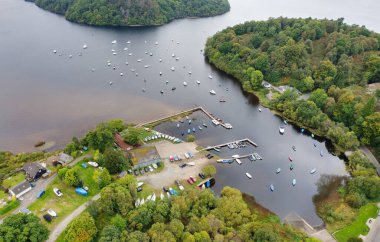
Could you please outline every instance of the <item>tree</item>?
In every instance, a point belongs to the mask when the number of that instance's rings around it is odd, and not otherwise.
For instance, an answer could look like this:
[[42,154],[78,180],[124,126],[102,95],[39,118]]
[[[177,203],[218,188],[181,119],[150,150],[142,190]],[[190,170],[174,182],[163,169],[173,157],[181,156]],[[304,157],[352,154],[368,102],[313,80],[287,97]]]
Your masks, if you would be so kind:
[[362,206],[366,203],[366,199],[361,194],[354,192],[349,194],[345,197],[347,204],[354,208],[360,208]]
[[317,89],[311,93],[309,99],[310,100],[314,102],[320,109],[323,109],[325,105],[328,98],[328,96],[324,89]]
[[380,146],[380,112],[376,112],[366,117],[365,120],[362,125],[363,132],[363,136],[362,140],[364,144],[369,144],[373,146]]
[[60,180],[63,180],[65,177],[66,173],[69,169],[67,167],[63,167],[59,169],[58,172],[58,176]]
[[118,214],[116,214],[111,220],[111,224],[121,231],[123,231],[124,230],[126,226],[126,222],[124,218],[122,218],[122,216]]
[[149,236],[151,237],[151,241],[154,242],[163,242],[161,241],[171,242],[169,241],[175,242],[176,240],[174,236],[170,231],[166,229],[166,225],[162,223],[156,223],[152,225],[148,232]]
[[103,229],[100,236],[99,242],[119,242],[120,240],[121,233],[119,229],[116,226],[112,225],[108,225],[103,228]]
[[94,172],[93,177],[94,181],[96,181],[99,187],[102,188],[110,184],[112,179],[111,176],[106,168],[105,168],[101,170],[100,169],[96,169]]
[[174,220],[171,220],[169,225],[168,227],[172,234],[175,236],[176,240],[179,240],[181,237],[184,230],[184,226],[181,221],[177,219],[172,219]]
[[261,71],[259,70],[254,70],[253,68],[249,68],[247,71],[247,75],[248,74],[250,78],[250,82],[254,90],[258,90],[262,88],[263,75]]
[[119,213],[120,215],[125,216],[126,216],[129,211],[133,208],[132,204],[133,200],[132,197],[129,192],[126,188],[118,184],[113,183],[106,187],[101,190],[101,197],[99,201],[99,206],[100,210],[106,212],[106,213],[111,215]]
[[188,134],[186,140],[187,138],[187,142],[194,142],[195,140],[195,136],[190,134],[189,136]]
[[77,172],[75,168],[71,168],[70,170],[69,168],[65,174],[65,176],[64,180],[67,185],[76,187],[81,185],[81,181]]
[[304,92],[308,92],[313,90],[314,88],[314,80],[309,76],[297,82],[296,80],[294,84],[293,84],[299,91]]
[[15,242],[22,241],[26,241],[35,242],[44,241],[48,239],[49,231],[45,225],[40,223],[40,219],[32,213],[27,215],[22,213],[18,213],[16,214],[12,214],[5,218],[0,226],[0,241]]
[[113,143],[114,139],[114,132],[115,132],[114,128],[107,123],[108,122],[104,122],[98,124],[95,129],[89,131],[86,135],[84,139],[85,143],[87,143],[89,147],[94,148],[92,149],[97,149],[101,152],[104,152],[107,147],[111,147]]
[[194,233],[194,237],[196,242],[211,242],[211,239],[209,235],[206,231],[200,231],[202,232],[198,232]]
[[127,161],[125,156],[123,152],[119,150],[115,150],[111,148],[108,148],[105,152],[103,156],[104,158],[104,167],[108,170],[110,174],[115,174],[120,172],[126,168],[127,166]]
[[76,218],[67,226],[64,238],[65,238],[65,241],[79,242],[83,242],[92,241],[94,237],[95,238],[97,231],[97,230],[94,219],[93,218],[88,212],[84,212]]
[[145,131],[141,128],[131,127],[129,127],[126,131],[122,133],[122,137],[123,137],[125,142],[129,144],[134,146],[139,145],[140,145],[143,143],[142,140],[142,133]]
[[[149,242],[150,240],[148,235],[147,234],[140,231],[134,231],[125,236],[125,232],[123,232],[122,241],[125,242]],[[126,240],[123,240],[124,239]]]
[[259,228],[255,233],[253,237],[253,241],[262,241],[271,242],[275,242],[279,241],[279,237],[275,232],[274,234],[273,229],[265,228]]
[[206,166],[202,169],[203,173],[207,176],[214,176],[212,175],[216,174],[216,167],[213,165],[208,165]]

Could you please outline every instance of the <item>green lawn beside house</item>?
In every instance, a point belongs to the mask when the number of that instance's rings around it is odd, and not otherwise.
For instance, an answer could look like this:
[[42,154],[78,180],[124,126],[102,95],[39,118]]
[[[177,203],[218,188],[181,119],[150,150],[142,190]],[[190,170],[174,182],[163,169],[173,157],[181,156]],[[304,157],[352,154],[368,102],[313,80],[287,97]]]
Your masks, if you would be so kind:
[[354,237],[358,237],[360,234],[365,235],[369,232],[369,229],[367,225],[366,226],[366,221],[370,218],[376,218],[379,209],[378,208],[376,204],[372,203],[371,203],[364,206],[359,209],[359,213],[355,221],[344,228],[342,229],[338,232],[334,234],[335,238],[340,242],[345,242],[350,238]]
[[[83,196],[75,193],[75,187],[69,186],[57,177],[56,177],[52,183],[47,186],[45,194],[35,202],[28,207],[31,211],[41,218],[46,225],[51,230],[68,215],[78,207],[89,200],[93,196],[100,192],[100,190],[97,184],[93,178],[93,174],[96,169],[88,165],[88,168],[84,168],[80,165],[84,162],[80,162],[73,168],[77,170],[80,178],[83,182],[83,184],[89,188],[89,192],[88,196]],[[54,218],[52,222],[48,223],[44,221],[42,217],[48,209],[52,209],[58,214],[57,218]],[[57,197],[53,191],[53,188],[58,188],[62,191],[63,195],[62,197]]]

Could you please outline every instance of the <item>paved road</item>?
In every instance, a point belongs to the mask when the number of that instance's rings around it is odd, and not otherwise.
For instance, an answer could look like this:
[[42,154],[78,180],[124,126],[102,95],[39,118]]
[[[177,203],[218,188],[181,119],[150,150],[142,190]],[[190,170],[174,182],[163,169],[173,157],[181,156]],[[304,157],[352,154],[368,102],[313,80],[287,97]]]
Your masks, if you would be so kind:
[[[380,217],[378,216],[376,220],[373,223],[372,227],[367,235],[364,240],[364,242],[376,242],[380,241]],[[378,207],[380,207],[380,203],[377,203]]]
[[380,173],[380,164],[369,149],[367,147],[363,146],[359,148],[361,149],[361,150],[367,157],[375,166],[378,172],[379,175]]
[[[64,219],[61,223],[57,225],[53,231],[51,233],[47,242],[53,242],[57,240],[57,239],[60,235],[65,229],[70,222],[84,211],[87,207],[89,203],[90,202],[86,202],[86,203],[80,206]],[[96,195],[90,200],[97,201],[100,197],[100,193]]]

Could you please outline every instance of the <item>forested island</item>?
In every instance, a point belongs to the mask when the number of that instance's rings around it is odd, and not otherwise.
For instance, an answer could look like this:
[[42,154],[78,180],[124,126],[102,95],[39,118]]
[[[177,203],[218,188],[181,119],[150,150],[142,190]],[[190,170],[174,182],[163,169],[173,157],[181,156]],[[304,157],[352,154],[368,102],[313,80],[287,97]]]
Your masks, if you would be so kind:
[[39,0],[27,0],[34,2],[38,6],[46,10],[59,14],[65,15],[66,19],[73,22],[84,24],[100,26],[114,26],[153,25],[161,25],[169,22],[175,19],[190,17],[208,17],[222,14],[230,10],[230,6],[228,0],[127,0]]

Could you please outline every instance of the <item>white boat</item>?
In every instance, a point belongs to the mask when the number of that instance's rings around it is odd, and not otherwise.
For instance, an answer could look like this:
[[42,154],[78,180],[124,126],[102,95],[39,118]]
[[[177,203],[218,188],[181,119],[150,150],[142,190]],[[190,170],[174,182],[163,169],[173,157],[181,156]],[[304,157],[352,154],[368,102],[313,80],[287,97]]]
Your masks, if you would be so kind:
[[314,174],[317,170],[316,169],[312,169],[310,172],[310,174]]
[[212,79],[213,78],[212,75],[209,75],[209,79]]
[[162,62],[162,59],[159,59],[159,62]]
[[115,44],[118,42],[115,40],[114,40],[110,43]]
[[155,42],[155,45],[158,45],[158,42]]
[[198,81],[197,79],[196,82],[199,86],[200,82],[199,79]]
[[187,86],[187,82],[183,82],[183,85],[186,86]]
[[195,166],[195,162],[188,162],[187,165],[190,166]]
[[213,118],[212,123],[217,126],[218,125],[220,124],[219,121],[218,121],[214,119]]
[[87,49],[87,45],[83,45],[83,49]]
[[165,196],[161,193],[160,195],[160,199],[164,199]]
[[126,62],[124,63],[127,65],[130,63]]
[[130,41],[125,42],[128,44],[129,44],[132,42]]
[[178,61],[179,59],[179,57],[176,57],[175,60]]
[[240,158],[240,157],[237,153],[236,155],[232,155],[232,158],[237,159],[235,158]]
[[151,198],[152,201],[155,201],[156,199],[156,195],[154,193],[153,196]]
[[212,95],[216,95],[216,92],[214,90],[210,90],[210,94]]
[[250,173],[246,173],[246,176],[250,179],[252,179],[252,175]]
[[120,73],[120,76],[123,76],[123,73]]
[[276,173],[277,174],[281,172],[281,168],[277,168]]
[[136,186],[137,188],[142,186],[144,183],[145,182],[138,182]]
[[172,57],[175,57],[175,54],[173,52]]
[[169,192],[167,192],[167,195],[169,199],[171,196]]
[[111,52],[115,52],[115,49],[111,49]]
[[181,127],[180,126],[179,122],[177,125],[177,128]]
[[140,205],[144,204],[145,202],[144,198],[142,198],[140,202]]
[[52,209],[48,209],[47,212],[47,213],[53,217],[57,217],[57,213]]
[[72,58],[72,55],[70,53],[69,58]]
[[273,191],[275,190],[273,189],[275,189],[273,184],[270,185],[270,190]]
[[111,81],[110,80],[109,85],[112,85],[114,83]]
[[160,77],[162,74],[162,72],[159,72]]
[[292,181],[292,185],[295,186],[296,184],[296,179],[293,179]]
[[130,56],[132,56],[132,53],[127,54]]
[[141,62],[141,59],[138,59],[137,62]]
[[235,160],[240,166],[242,164],[241,160],[237,158]]
[[115,52],[113,52],[113,55],[117,55],[117,53]]
[[126,48],[125,46],[124,51],[128,50],[127,46]]
[[190,71],[187,73],[190,75],[193,73]]
[[262,109],[261,108],[257,109],[260,111],[258,112],[262,112]]
[[149,65],[145,65],[144,68],[149,68]]
[[280,134],[284,134],[285,130],[286,129],[282,126],[280,126],[279,129]]
[[148,195],[148,198],[147,196],[146,201],[152,200],[151,199],[152,195]]
[[135,69],[131,69],[131,72],[135,72]]
[[53,53],[57,53],[57,50],[53,50]]
[[171,70],[174,71],[176,69],[173,67],[171,67]]

